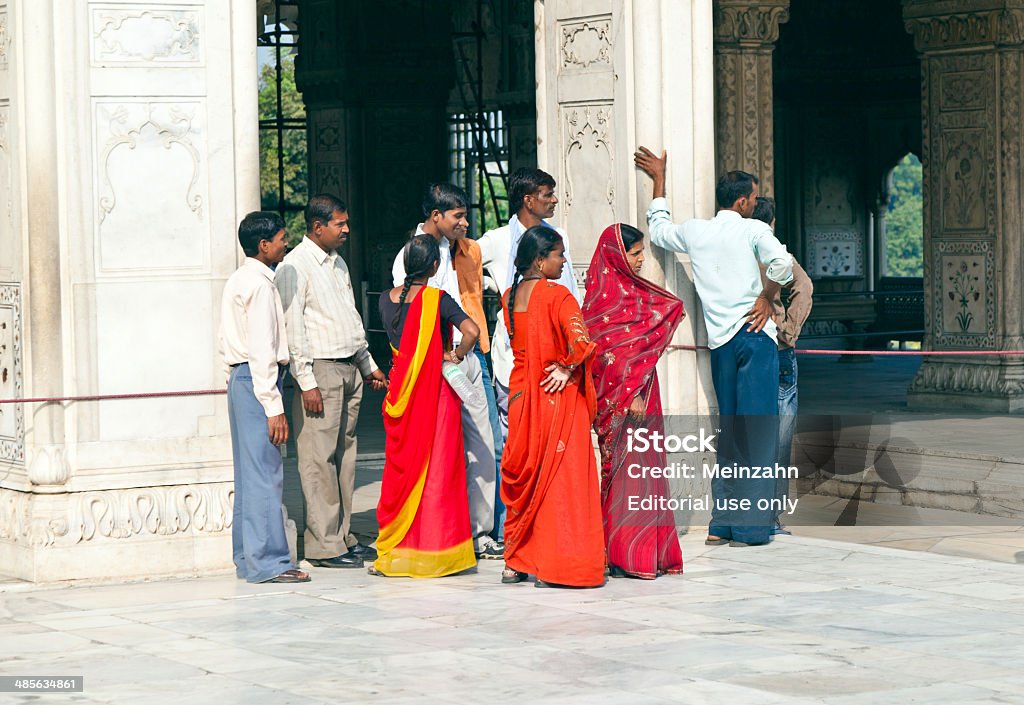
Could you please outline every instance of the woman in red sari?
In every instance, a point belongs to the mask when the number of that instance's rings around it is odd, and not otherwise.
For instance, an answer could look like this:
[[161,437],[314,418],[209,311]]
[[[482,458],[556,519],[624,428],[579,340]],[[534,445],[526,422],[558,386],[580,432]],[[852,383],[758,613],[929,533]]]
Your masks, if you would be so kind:
[[[461,403],[454,390],[442,380],[442,365],[445,360],[458,364],[474,347],[480,330],[448,294],[425,284],[439,267],[439,244],[429,235],[415,235],[405,247],[404,262],[407,276],[403,287],[383,292],[378,305],[391,343],[394,357],[389,388],[382,410],[386,435],[386,456],[377,514],[380,529],[377,541],[378,557],[368,572],[383,576],[438,577],[459,572],[476,565],[469,515],[461,421]],[[457,349],[450,348],[452,326],[458,327],[463,337]]]
[[515,261],[517,276],[502,301],[514,355],[509,396],[509,431],[502,460],[501,496],[507,508],[505,528],[505,568],[501,582],[514,583],[536,574],[536,586],[596,587],[603,584],[605,563],[597,469],[590,434],[596,402],[588,365],[594,350],[576,300],[565,287],[550,280],[559,278],[565,263],[564,246],[558,233],[545,226],[529,227],[519,244]]
[[599,403],[595,425],[601,453],[602,503],[610,575],[652,579],[661,574],[682,573],[683,563],[673,515],[669,510],[642,511],[628,509],[629,497],[670,497],[668,482],[663,478],[631,478],[625,469],[635,462],[642,467],[664,467],[665,454],[650,450],[643,453],[627,450],[626,430],[641,427],[665,433],[656,366],[684,315],[682,301],[639,275],[643,260],[643,233],[628,225],[612,225],[603,232],[589,268],[583,314],[597,350],[592,368]]

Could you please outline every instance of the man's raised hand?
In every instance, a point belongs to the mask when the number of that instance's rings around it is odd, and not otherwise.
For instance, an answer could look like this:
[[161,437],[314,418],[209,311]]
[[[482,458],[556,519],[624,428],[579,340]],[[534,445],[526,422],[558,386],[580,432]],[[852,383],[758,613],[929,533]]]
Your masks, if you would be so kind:
[[667,151],[663,150],[660,157],[644,146],[639,146],[634,155],[634,162],[636,166],[653,179],[654,183],[654,198],[665,197],[665,187],[667,156]]

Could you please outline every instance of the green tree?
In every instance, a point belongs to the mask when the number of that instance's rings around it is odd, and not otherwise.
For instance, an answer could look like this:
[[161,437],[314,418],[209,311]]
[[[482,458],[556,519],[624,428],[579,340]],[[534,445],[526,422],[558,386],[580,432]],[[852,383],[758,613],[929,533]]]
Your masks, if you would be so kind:
[[892,171],[892,184],[886,221],[886,259],[888,276],[923,277],[923,222],[922,165],[918,158],[909,153]]
[[[258,81],[258,103],[261,128],[259,134],[261,201],[263,210],[284,211],[289,241],[293,244],[301,240],[305,229],[301,210],[289,210],[288,206],[302,208],[308,197],[306,115],[301,96],[296,87],[294,53],[282,55],[281,70],[281,110],[278,116],[275,62],[269,62],[261,66]],[[277,124],[282,125],[281,142],[281,166],[283,170],[283,194],[279,186],[278,139]]]

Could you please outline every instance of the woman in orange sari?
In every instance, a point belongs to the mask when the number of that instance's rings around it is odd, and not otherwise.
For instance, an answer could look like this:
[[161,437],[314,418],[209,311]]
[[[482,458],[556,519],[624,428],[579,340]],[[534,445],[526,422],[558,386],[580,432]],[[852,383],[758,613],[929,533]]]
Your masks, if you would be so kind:
[[598,399],[598,411],[595,425],[601,453],[602,503],[610,574],[614,577],[631,576],[650,580],[662,574],[682,573],[683,561],[673,514],[669,509],[629,509],[630,498],[668,498],[672,495],[666,478],[631,477],[626,469],[635,464],[641,467],[665,467],[665,453],[650,449],[644,452],[630,450],[626,440],[628,431],[640,427],[665,434],[656,366],[684,315],[682,300],[639,275],[644,259],[643,233],[629,225],[612,225],[602,233],[589,268],[583,314],[597,348],[592,372]]
[[506,505],[504,583],[518,583],[531,574],[537,577],[536,586],[596,587],[603,584],[605,559],[597,469],[589,430],[595,414],[595,395],[588,364],[594,350],[575,299],[565,287],[550,280],[559,278],[565,263],[564,246],[558,233],[544,225],[528,228],[518,247],[515,263],[517,275],[502,301],[514,356],[509,395],[509,432],[502,460],[501,498]]
[[[459,397],[441,377],[444,360],[456,363],[473,350],[480,330],[448,294],[425,284],[437,270],[440,262],[438,242],[428,235],[415,235],[405,247],[404,258],[406,279],[403,287],[383,292],[378,305],[395,355],[383,411],[386,440],[386,456],[377,515],[380,529],[377,541],[378,557],[368,572],[379,576],[438,577],[459,572],[476,565],[470,525]],[[463,338],[456,350],[450,348],[452,326],[459,328]]]

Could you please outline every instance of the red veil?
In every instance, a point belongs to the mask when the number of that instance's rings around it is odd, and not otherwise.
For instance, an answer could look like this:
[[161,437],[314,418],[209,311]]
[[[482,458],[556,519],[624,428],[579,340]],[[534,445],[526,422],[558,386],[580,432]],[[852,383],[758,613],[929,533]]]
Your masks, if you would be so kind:
[[671,512],[643,512],[626,509],[629,496],[668,496],[668,485],[665,479],[629,478],[624,468],[634,461],[649,466],[664,466],[665,456],[651,457],[651,453],[626,453],[623,433],[628,426],[626,413],[638,391],[646,401],[644,426],[651,430],[663,430],[663,414],[656,370],[656,365],[685,314],[682,301],[671,293],[633,272],[626,259],[620,224],[609,226],[602,234],[587,273],[586,296],[582,309],[586,325],[597,348],[591,367],[599,405],[594,427],[598,435],[601,453],[602,499],[609,563],[640,577],[654,577],[660,572],[681,572],[682,560]]

